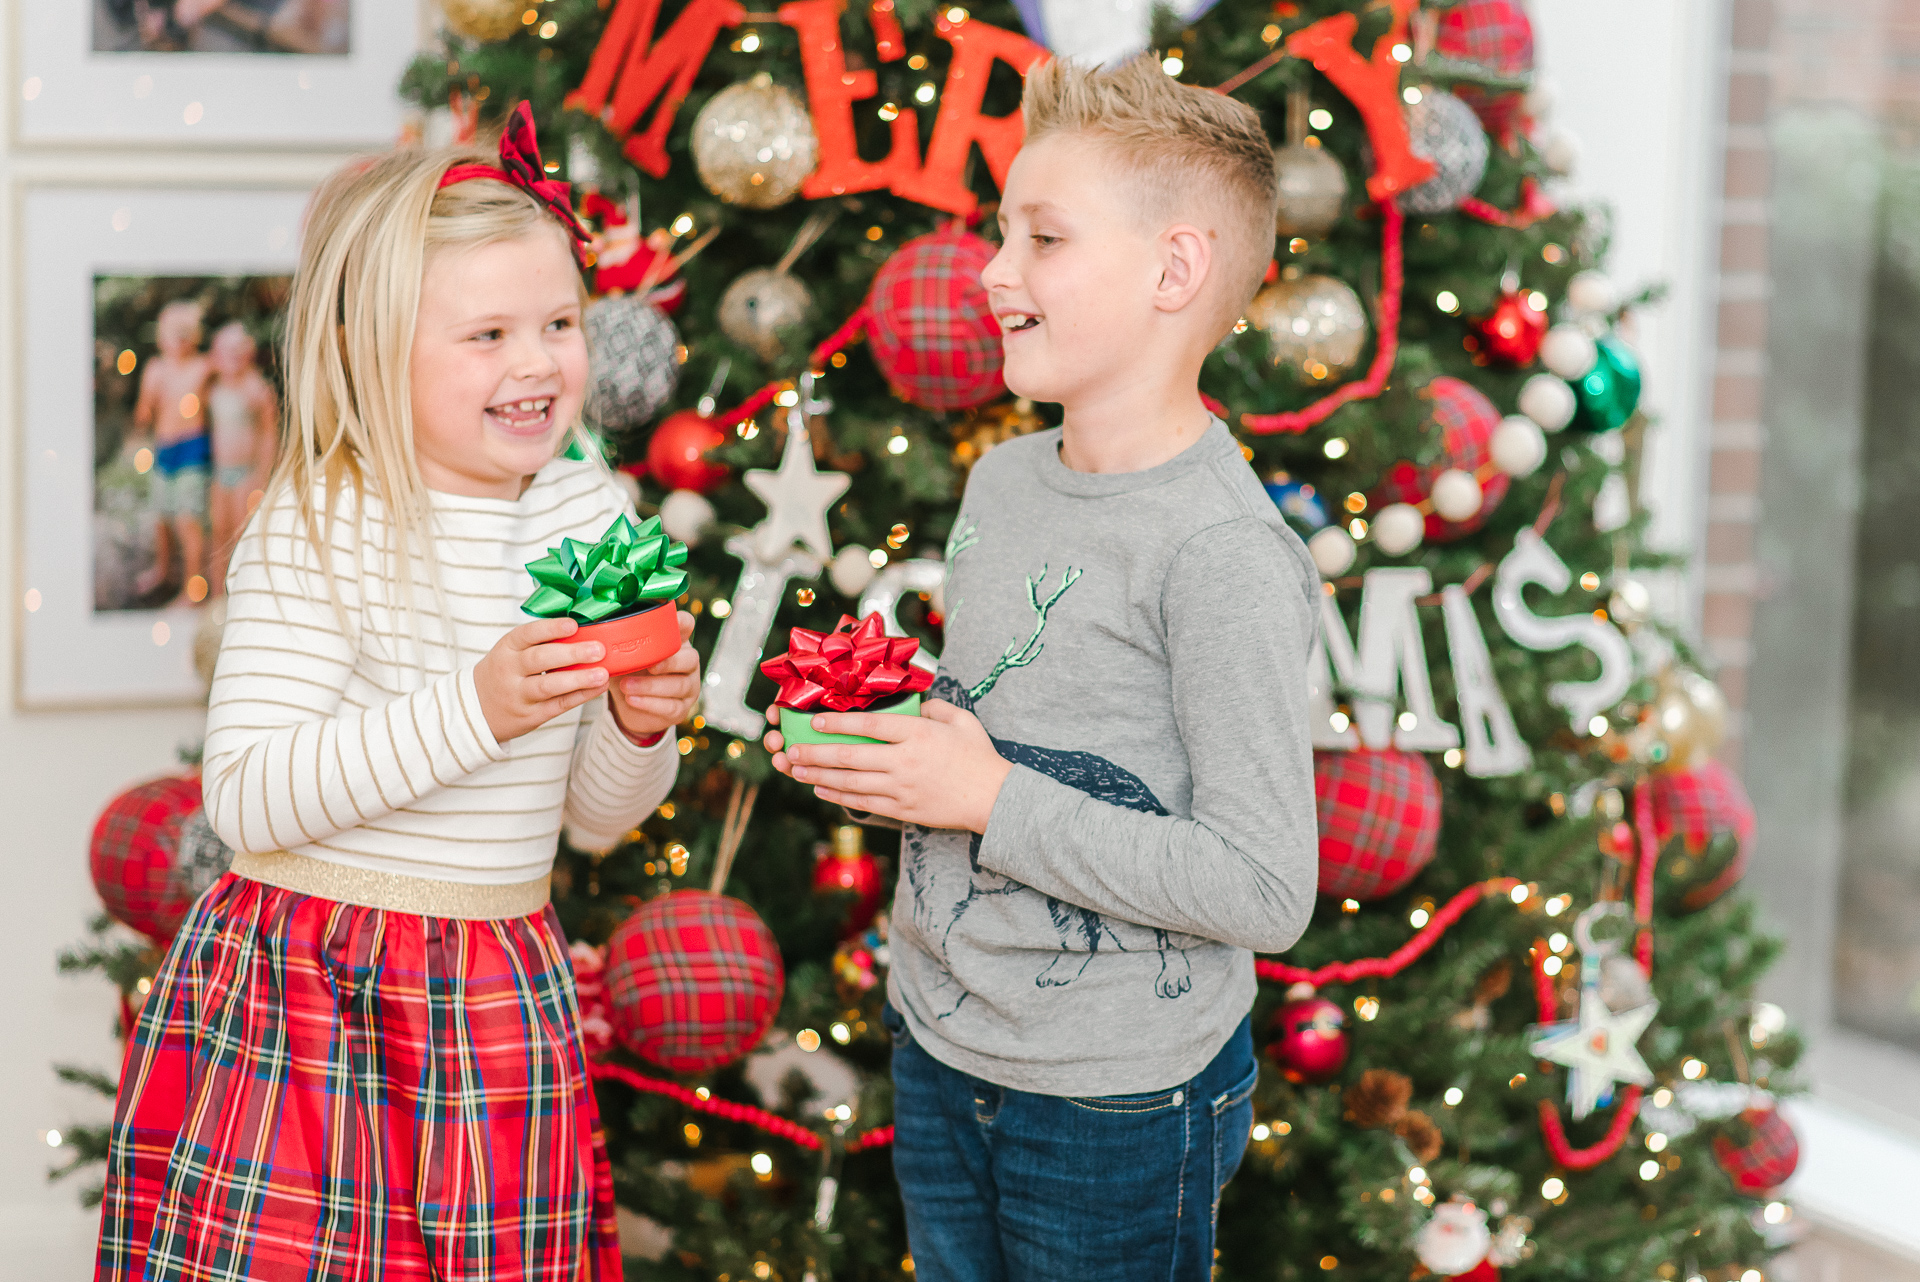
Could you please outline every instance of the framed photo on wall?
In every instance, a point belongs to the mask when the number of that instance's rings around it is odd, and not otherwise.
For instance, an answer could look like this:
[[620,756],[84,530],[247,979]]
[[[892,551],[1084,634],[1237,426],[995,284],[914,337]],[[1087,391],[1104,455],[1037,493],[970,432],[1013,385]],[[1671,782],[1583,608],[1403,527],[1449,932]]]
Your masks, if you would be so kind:
[[416,0],[64,0],[15,7],[19,33],[17,121],[19,141],[28,144],[107,145],[158,143],[192,147],[242,145],[352,147],[388,144],[400,130],[403,110],[395,92],[401,74],[420,42]]
[[17,196],[22,405],[22,580],[18,696],[23,707],[192,703],[203,697],[192,649],[209,598],[218,594],[227,558],[273,463],[281,389],[276,351],[308,193],[291,191],[28,188]]

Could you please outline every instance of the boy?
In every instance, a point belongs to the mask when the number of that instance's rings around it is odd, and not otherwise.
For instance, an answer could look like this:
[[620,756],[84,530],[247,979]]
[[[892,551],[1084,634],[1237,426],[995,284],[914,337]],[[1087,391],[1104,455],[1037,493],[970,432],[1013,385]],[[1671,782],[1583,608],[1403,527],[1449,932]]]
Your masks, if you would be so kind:
[[1249,107],[1172,80],[1144,56],[1110,72],[1052,62],[1031,72],[1025,91],[1026,142],[1009,172],[999,215],[1005,244],[982,276],[1004,335],[1006,384],[1017,394],[1063,405],[1064,427],[999,445],[975,466],[949,541],[945,654],[923,717],[822,714],[816,726],[887,740],[882,746],[770,746],[778,766],[831,802],[904,820],[886,1019],[894,1037],[895,1163],[920,1282],[1041,1278],[1199,1282],[1210,1277],[1217,1202],[1247,1143],[1256,1070],[1247,1015],[1255,990],[1251,953],[1285,950],[1304,929],[1315,899],[1317,838],[1304,680],[1319,576],[1197,388],[1200,365],[1248,303],[1272,255],[1276,195],[1271,145]]
[[154,564],[136,580],[136,594],[145,596],[169,581],[172,571],[172,543],[177,539],[182,564],[183,596],[196,601],[205,597],[203,520],[207,508],[211,455],[206,429],[203,400],[211,373],[210,359],[200,351],[203,312],[199,303],[180,299],[163,307],[156,318],[156,345],[160,353],[147,362],[133,416],[135,431],[152,439],[154,450],[152,492],[159,521]]

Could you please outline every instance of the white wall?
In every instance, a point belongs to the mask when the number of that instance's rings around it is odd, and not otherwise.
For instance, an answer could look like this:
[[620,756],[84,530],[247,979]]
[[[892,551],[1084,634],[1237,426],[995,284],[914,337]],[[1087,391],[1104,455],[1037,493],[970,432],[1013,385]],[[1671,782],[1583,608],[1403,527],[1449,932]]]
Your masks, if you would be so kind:
[[[1645,382],[1642,405],[1660,421],[1649,437],[1641,478],[1643,498],[1654,513],[1652,540],[1659,547],[1699,555],[1705,527],[1706,462],[1710,422],[1721,171],[1719,151],[1725,99],[1721,45],[1722,5],[1704,0],[1531,0],[1538,67],[1555,82],[1557,102],[1549,122],[1574,134],[1582,155],[1566,196],[1607,204],[1614,213],[1609,272],[1626,295],[1655,282],[1669,287],[1667,301],[1636,315],[1634,341],[1642,360]],[[1698,624],[1699,575],[1688,574],[1668,604],[1688,625]]]
[[[19,199],[30,186],[264,187],[309,189],[347,157],[344,153],[172,152],[155,148],[103,150],[22,148],[15,143],[21,76],[16,26],[25,6],[0,5],[0,324],[0,674],[0,886],[4,886],[5,920],[0,926],[0,1174],[0,1282],[76,1282],[91,1275],[98,1214],[78,1207],[79,1183],[47,1184],[45,1173],[63,1156],[45,1143],[48,1130],[108,1120],[111,1103],[56,1081],[50,1065],[65,1061],[117,1074],[119,1047],[112,1035],[117,1005],[112,985],[97,974],[62,978],[55,969],[58,951],[86,939],[85,922],[100,909],[88,876],[87,855],[91,825],[109,798],[133,783],[179,770],[175,746],[199,739],[205,715],[199,707],[30,713],[15,706],[21,600],[22,399],[20,326],[34,323],[34,300],[21,294],[19,263]],[[90,424],[74,423],[75,441],[84,440]]]

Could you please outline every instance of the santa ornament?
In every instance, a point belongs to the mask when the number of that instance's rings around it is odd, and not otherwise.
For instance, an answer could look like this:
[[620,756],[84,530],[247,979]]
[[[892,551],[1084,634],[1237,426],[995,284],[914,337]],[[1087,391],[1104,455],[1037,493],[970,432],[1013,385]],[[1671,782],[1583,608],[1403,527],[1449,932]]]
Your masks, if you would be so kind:
[[1470,1200],[1456,1199],[1435,1206],[1433,1215],[1414,1237],[1414,1250],[1421,1263],[1432,1273],[1444,1277],[1466,1276],[1485,1263],[1493,1240],[1485,1212]]
[[1322,894],[1365,901],[1381,898],[1406,887],[1435,856],[1440,823],[1441,799],[1437,780],[1424,756],[1409,751],[1364,751],[1314,753],[1320,860],[1318,888]]

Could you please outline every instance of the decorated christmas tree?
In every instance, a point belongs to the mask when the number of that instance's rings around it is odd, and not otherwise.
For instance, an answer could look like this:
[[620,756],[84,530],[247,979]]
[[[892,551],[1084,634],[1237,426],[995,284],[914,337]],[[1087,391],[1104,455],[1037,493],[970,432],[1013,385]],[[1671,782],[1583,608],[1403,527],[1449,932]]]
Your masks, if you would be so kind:
[[[1202,382],[1325,577],[1311,714],[1322,839],[1316,921],[1286,957],[1263,959],[1254,1026],[1268,1044],[1248,1154],[1221,1207],[1220,1277],[1754,1278],[1787,1211],[1767,1195],[1793,1169],[1794,1138],[1772,1106],[1799,1049],[1779,1011],[1749,998],[1773,952],[1738,889],[1753,823],[1738,781],[1712,759],[1725,707],[1680,637],[1649,613],[1649,555],[1632,491],[1641,431],[1631,309],[1602,274],[1603,223],[1561,203],[1521,0],[1230,0],[1147,16],[1128,6],[797,0],[765,13],[725,0],[445,0],[446,51],[418,60],[404,82],[430,137],[485,137],[520,100],[532,103],[548,162],[596,233],[594,418],[610,461],[637,480],[640,511],[684,543],[706,685],[701,715],[682,728],[680,787],[622,847],[599,859],[562,848],[554,899],[571,938],[634,1277],[708,1279],[894,1278],[912,1269],[888,1159],[887,908],[897,833],[859,824],[774,772],[757,736],[784,682],[865,697],[918,688],[941,648],[943,562],[967,536],[952,520],[970,465],[1000,442],[1048,425],[1051,408],[1010,398],[979,273],[994,252],[997,188],[1020,141],[1020,75],[1044,57],[1117,58],[1150,46],[1167,75],[1234,94],[1259,109],[1276,144],[1282,194],[1270,279]],[[104,893],[145,904],[207,863],[170,795],[132,800],[95,863]],[[133,923],[164,939],[166,912]]]

